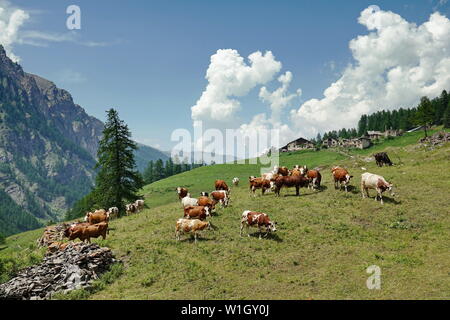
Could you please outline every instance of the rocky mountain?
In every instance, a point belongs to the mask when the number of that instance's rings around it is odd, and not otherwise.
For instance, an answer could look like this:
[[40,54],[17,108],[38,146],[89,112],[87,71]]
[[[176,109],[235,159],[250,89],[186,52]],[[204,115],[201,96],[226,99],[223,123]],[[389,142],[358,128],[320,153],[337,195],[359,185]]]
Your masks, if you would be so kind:
[[[102,134],[103,124],[100,120],[88,115],[83,108],[75,104],[70,93],[65,90],[57,88],[55,84],[38,76],[24,72],[21,66],[11,61],[7,56],[2,46],[0,46],[0,233],[10,234],[38,227],[49,220],[58,220],[72,204],[90,191],[95,177],[94,167],[98,144]],[[167,159],[166,155],[150,147],[140,145],[135,155],[141,171],[148,161],[160,158]]]

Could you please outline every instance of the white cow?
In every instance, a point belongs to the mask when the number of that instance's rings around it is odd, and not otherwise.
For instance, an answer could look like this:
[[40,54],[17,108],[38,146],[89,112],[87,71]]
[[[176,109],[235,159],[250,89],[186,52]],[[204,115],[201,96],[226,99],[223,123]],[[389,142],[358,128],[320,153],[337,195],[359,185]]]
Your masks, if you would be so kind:
[[238,186],[240,180],[238,179],[240,178],[235,177],[232,181],[233,185]]
[[135,204],[136,207],[138,212],[140,212],[144,207],[144,200],[139,200],[141,199],[137,200],[136,200],[134,204]]
[[112,218],[117,218],[119,213],[119,209],[116,207],[112,207],[108,209],[108,213],[112,220]]
[[192,198],[190,197],[190,193],[189,193],[185,196],[187,197],[182,198],[181,202],[182,202],[183,207],[190,206],[197,206],[198,204],[198,199],[196,198]]
[[387,190],[391,192],[389,193],[393,196],[395,195],[393,191],[393,185],[387,182],[382,176],[366,172],[361,175],[361,189],[362,197],[365,198],[365,192],[369,198],[368,189],[374,189],[378,192],[375,198],[375,201],[380,197],[381,204],[383,204],[382,193]]

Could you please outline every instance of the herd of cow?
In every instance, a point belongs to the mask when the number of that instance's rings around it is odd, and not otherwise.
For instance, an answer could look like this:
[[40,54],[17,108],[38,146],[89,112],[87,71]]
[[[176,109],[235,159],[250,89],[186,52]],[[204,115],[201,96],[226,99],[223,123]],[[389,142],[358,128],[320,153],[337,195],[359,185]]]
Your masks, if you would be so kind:
[[[179,187],[176,190],[184,211],[184,217],[177,220],[176,225],[176,239],[180,240],[181,233],[194,233],[194,241],[197,241],[198,232],[212,228],[211,223],[205,221],[215,211],[215,207],[218,203],[223,207],[227,207],[230,201],[231,190],[224,180],[215,180],[215,190],[209,196],[207,192],[201,192],[200,198],[192,198],[187,188]],[[288,188],[295,187],[297,197],[302,187],[314,190],[320,189],[322,177],[320,171],[316,169],[309,169],[305,166],[295,165],[291,170],[286,167],[275,166],[272,171],[264,174],[260,177],[249,176],[249,187],[254,197],[257,189],[261,189],[263,196],[267,191],[274,192],[276,196],[280,196],[280,192],[283,187]],[[259,232],[260,239],[265,228],[265,238],[271,232],[276,231],[276,222],[271,221],[267,213],[245,210],[242,214],[240,232],[241,237],[244,227],[257,227]],[[376,189],[375,201],[379,200],[383,205],[383,192],[388,191],[394,196],[393,185],[385,180],[382,176],[366,172],[361,175],[361,188],[362,198],[369,197],[369,189]],[[347,193],[352,175],[344,168],[335,166],[330,169],[335,188],[340,190],[344,188]],[[393,164],[385,152],[374,155],[378,166]],[[232,181],[233,185],[238,186],[239,178],[235,177]]]
[[[108,226],[109,220],[118,217],[119,209],[116,207],[112,207],[107,210],[103,209],[96,210],[93,212],[87,212],[84,219],[84,222],[77,222],[70,225],[64,232],[64,236],[71,240],[79,239],[82,241],[86,241],[90,244],[90,238],[97,238],[101,236],[105,239],[108,231]],[[139,212],[144,208],[144,200],[139,199],[132,203],[126,205],[126,215]]]
[[[193,198],[186,187],[178,187],[176,191],[183,208],[184,217],[177,220],[175,231],[176,239],[180,241],[180,235],[184,233],[194,233],[194,241],[197,242],[198,232],[213,228],[212,224],[206,220],[214,213],[218,204],[223,208],[228,207],[230,200],[231,190],[224,180],[215,180],[215,190],[210,193],[201,192],[199,198]],[[265,173],[260,177],[249,176],[249,190],[255,196],[256,190],[261,189],[262,195],[269,191],[279,197],[282,188],[296,188],[296,196],[299,196],[302,187],[314,190],[320,189],[322,177],[319,169],[309,169],[305,166],[296,165],[291,169],[284,167],[275,166],[271,172]],[[91,238],[102,236],[104,240],[108,231],[108,224],[110,219],[118,216],[119,211],[118,207],[112,207],[107,210],[101,209],[86,213],[84,221],[71,224],[63,233],[70,240],[78,239],[89,242]],[[240,235],[242,236],[243,227],[247,227],[247,235],[249,227],[257,227],[259,232],[260,239],[265,228],[264,238],[270,233],[276,231],[276,222],[271,221],[267,213],[246,210],[242,213],[241,220]],[[383,202],[382,192],[390,191],[393,196],[392,184],[386,181],[382,176],[366,172],[361,175],[361,192],[363,198],[369,197],[368,189],[373,189],[377,190],[376,201],[380,198],[381,205]],[[331,172],[334,182],[335,190],[344,188],[347,193],[352,176],[345,168],[336,166],[331,168]],[[141,211],[144,207],[144,200],[138,200],[125,206],[127,215]],[[379,153],[374,155],[378,166],[385,164],[393,165],[386,153]],[[232,181],[234,186],[239,186],[239,178],[235,177]]]

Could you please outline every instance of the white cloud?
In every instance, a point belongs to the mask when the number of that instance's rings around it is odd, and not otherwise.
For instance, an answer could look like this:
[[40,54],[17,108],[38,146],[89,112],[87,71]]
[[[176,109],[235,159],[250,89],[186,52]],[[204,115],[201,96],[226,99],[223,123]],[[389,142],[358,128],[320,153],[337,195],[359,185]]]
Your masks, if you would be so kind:
[[59,74],[56,76],[57,80],[58,81],[64,84],[78,84],[83,83],[87,81],[86,77],[79,72],[71,69],[66,68],[66,69],[61,70]]
[[18,36],[19,30],[27,19],[29,19],[29,15],[24,11],[20,9],[11,8],[8,2],[4,1],[0,1],[0,44],[2,44],[7,54],[13,61],[18,62],[20,61],[20,58],[15,55],[12,51],[13,46],[18,40]]
[[401,107],[410,107],[417,104],[421,96],[433,97],[439,95],[442,90],[450,88],[450,21],[444,16],[437,12],[432,14],[428,21],[419,26],[408,22],[399,15],[389,11],[382,11],[378,6],[371,6],[361,12],[358,22],[366,27],[370,32],[366,35],[362,35],[350,41],[349,45],[355,62],[347,67],[340,78],[324,91],[324,97],[320,99],[312,99],[307,101],[296,110],[291,110],[291,121],[301,135],[312,137],[316,135],[318,131],[323,131],[355,126],[361,115],[374,112],[383,109],[391,109]]
[[204,128],[218,128],[235,127],[236,114],[241,108],[240,102],[235,98],[245,96],[252,89],[258,85],[264,84],[273,79],[274,75],[280,71],[281,67],[281,63],[275,60],[273,54],[269,51],[264,54],[258,51],[253,53],[248,56],[249,64],[246,63],[236,50],[228,49],[221,49],[211,56],[211,61],[206,74],[208,85],[198,101],[191,109],[191,114],[195,127],[197,121],[203,121]]

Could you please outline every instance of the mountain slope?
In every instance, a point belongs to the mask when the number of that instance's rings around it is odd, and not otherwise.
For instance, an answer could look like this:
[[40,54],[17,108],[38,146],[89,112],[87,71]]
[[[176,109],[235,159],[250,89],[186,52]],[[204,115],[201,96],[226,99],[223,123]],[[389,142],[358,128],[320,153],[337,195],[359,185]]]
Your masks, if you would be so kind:
[[[89,192],[93,186],[95,175],[94,167],[99,141],[102,135],[103,122],[87,114],[83,108],[73,102],[71,95],[65,90],[57,88],[54,83],[35,75],[24,72],[21,66],[11,61],[7,56],[2,46],[0,46],[0,197],[0,233],[9,234],[35,228],[49,220],[59,220],[74,202]],[[156,149],[141,145],[135,153],[139,169],[143,170],[148,161],[168,158]]]

